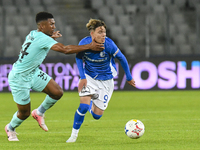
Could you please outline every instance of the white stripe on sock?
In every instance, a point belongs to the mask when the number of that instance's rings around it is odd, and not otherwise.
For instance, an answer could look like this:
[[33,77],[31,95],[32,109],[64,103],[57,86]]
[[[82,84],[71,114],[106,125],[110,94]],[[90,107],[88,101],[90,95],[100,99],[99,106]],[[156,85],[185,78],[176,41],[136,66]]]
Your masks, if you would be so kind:
[[80,113],[77,108],[77,113],[81,116],[85,116],[85,114]]

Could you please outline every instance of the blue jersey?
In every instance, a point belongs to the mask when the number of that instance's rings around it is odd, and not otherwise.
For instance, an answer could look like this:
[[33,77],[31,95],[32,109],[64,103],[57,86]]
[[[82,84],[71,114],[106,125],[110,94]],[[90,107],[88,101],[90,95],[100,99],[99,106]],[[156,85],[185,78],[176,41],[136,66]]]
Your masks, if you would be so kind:
[[[119,49],[116,45],[110,38],[106,37],[105,40],[104,47],[106,48],[102,51],[100,52],[91,51],[93,50],[88,50],[81,52],[76,55],[76,60],[78,67],[81,79],[85,79],[86,78],[85,75],[86,74],[90,76],[95,79],[100,80],[107,80],[111,79],[117,75],[117,72],[115,63],[114,59],[115,57],[118,58],[126,74],[127,79],[128,81],[132,79],[131,73],[130,73],[128,64],[126,59]],[[79,43],[79,45],[83,45],[88,44],[92,42],[92,38],[90,37],[84,37]],[[84,67],[83,65],[83,60],[85,63]]]
[[27,35],[25,40],[22,46],[22,49],[19,56],[19,59],[14,63],[13,68],[12,70],[16,73],[24,73],[25,75],[30,73],[40,66],[43,61],[51,48],[54,44],[58,43],[58,42],[54,40],[54,39],[47,35],[42,32],[38,32],[37,30],[33,30]]

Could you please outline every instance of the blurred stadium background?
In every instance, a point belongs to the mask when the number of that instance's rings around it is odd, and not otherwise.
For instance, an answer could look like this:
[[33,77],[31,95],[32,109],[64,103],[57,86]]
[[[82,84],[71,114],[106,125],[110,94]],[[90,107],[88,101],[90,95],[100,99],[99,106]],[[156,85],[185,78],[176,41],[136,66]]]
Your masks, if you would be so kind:
[[[51,12],[54,16],[56,23],[57,30],[61,31],[63,37],[57,40],[67,45],[72,44],[77,45],[82,38],[89,35],[85,26],[90,18],[94,18],[104,20],[107,25],[107,36],[113,39],[121,50],[127,57],[132,75],[137,83],[135,88],[145,90],[150,89],[157,90],[170,89],[174,90],[179,89],[200,89],[200,63],[199,59],[200,53],[200,0],[0,0],[0,87],[0,91],[10,91],[7,78],[8,74],[17,58],[25,37],[31,30],[36,29],[35,16],[38,12],[43,11]],[[76,66],[74,55],[66,55],[52,51],[50,51],[47,57],[41,66],[41,69],[46,72],[66,91],[71,90],[75,90],[78,82],[78,77],[79,73]],[[135,90],[126,84],[124,73],[120,65],[118,69],[119,74],[115,79],[116,90]]]
[[[136,74],[135,78],[137,89],[125,85],[124,77],[123,71],[119,71],[119,75],[115,81],[116,90],[176,90],[195,89],[198,91],[175,91],[127,92],[114,92],[109,108],[105,113],[107,113],[100,122],[94,122],[90,115],[85,121],[81,137],[76,145],[67,145],[67,149],[80,149],[134,149],[163,149],[184,150],[199,149],[199,127],[200,123],[199,118],[199,105],[200,73],[200,63],[199,59],[200,53],[200,0],[0,0],[0,95],[1,105],[0,128],[3,129],[7,121],[7,115],[12,116],[15,105],[10,105],[13,103],[11,94],[3,93],[10,91],[7,78],[8,74],[12,67],[12,63],[17,59],[20,49],[25,37],[31,30],[36,29],[35,14],[41,11],[47,11],[52,13],[55,17],[57,30],[60,30],[63,36],[59,41],[65,44],[78,44],[78,41],[89,34],[85,26],[90,18],[97,18],[104,20],[107,25],[107,36],[113,39],[127,57],[130,64],[131,72]],[[0,149],[21,149],[25,147],[28,149],[39,149],[43,148],[54,149],[66,149],[65,139],[70,135],[74,112],[79,102],[77,93],[68,93],[68,96],[63,96],[61,101],[49,112],[48,126],[53,130],[47,133],[42,132],[37,126],[32,126],[33,122],[31,118],[18,129],[19,137],[23,142],[10,144],[5,137],[5,133],[0,133]],[[79,79],[77,68],[75,65],[74,55],[65,55],[51,51],[47,57],[48,61],[43,64],[42,68],[57,81],[64,91],[77,91],[76,86]],[[123,132],[125,124],[131,117],[141,119],[147,128],[144,135],[140,141],[129,141]],[[44,98],[41,93],[35,93],[31,95],[33,101],[32,108],[36,108]],[[95,130],[91,127],[96,126]]]
[[[50,12],[54,15],[56,22],[57,30],[60,30],[64,37],[58,40],[66,44],[78,44],[78,41],[89,34],[85,27],[85,25],[90,18],[98,18],[104,20],[107,25],[107,36],[113,39],[122,51],[128,56],[132,58],[140,58],[160,56],[177,56],[186,55],[195,56],[200,54],[199,48],[200,34],[199,26],[200,18],[200,0],[58,0],[0,0],[0,52],[1,58],[17,57],[20,47],[29,31],[36,28],[35,19],[35,14],[40,11],[46,11]],[[58,57],[63,55],[55,52],[50,52],[49,56],[54,56]]]

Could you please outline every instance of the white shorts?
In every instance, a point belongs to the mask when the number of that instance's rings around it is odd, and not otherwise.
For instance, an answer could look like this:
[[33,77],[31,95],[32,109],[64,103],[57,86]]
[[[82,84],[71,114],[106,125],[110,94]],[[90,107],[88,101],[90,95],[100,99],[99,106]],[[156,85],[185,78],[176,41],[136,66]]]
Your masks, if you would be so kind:
[[96,106],[102,110],[105,110],[107,107],[112,95],[114,88],[114,83],[113,79],[103,81],[101,80],[96,80],[92,78],[88,75],[86,75],[87,83],[87,87],[83,88],[79,94],[80,97],[85,96],[92,95],[92,100],[95,105]]

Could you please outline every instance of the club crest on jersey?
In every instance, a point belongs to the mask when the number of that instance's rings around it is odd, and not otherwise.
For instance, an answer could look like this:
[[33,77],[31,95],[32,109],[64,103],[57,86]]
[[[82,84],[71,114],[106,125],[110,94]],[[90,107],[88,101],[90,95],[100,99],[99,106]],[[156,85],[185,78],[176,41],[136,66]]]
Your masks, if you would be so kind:
[[100,57],[105,57],[105,52],[100,52]]

